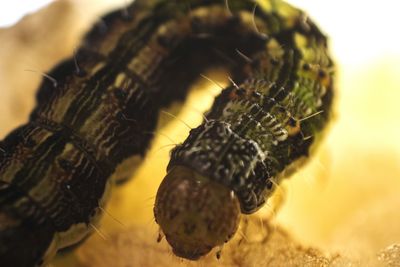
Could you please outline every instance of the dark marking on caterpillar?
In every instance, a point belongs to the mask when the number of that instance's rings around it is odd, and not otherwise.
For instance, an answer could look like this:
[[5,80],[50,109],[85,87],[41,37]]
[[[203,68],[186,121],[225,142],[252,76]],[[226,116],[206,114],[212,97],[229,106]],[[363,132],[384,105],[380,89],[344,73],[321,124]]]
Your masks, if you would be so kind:
[[196,259],[206,254],[214,247],[223,245],[234,235],[242,214],[253,213],[261,207],[276,185],[300,158],[308,157],[310,149],[329,120],[333,93],[333,64],[328,54],[326,38],[304,13],[278,0],[265,1],[256,6],[251,0],[196,0],[186,1],[138,0],[126,8],[112,12],[103,18],[101,24],[93,27],[73,56],[56,66],[48,75],[53,79],[43,79],[37,94],[37,105],[31,114],[29,122],[12,131],[0,144],[0,262],[6,266],[34,266],[46,264],[59,249],[77,243],[90,233],[102,213],[110,183],[127,179],[147,152],[156,125],[159,112],[173,102],[184,100],[189,86],[205,69],[216,66],[225,66],[234,82],[217,96],[203,123],[191,131],[186,141],[173,149],[167,175],[159,188],[154,209],[156,219],[176,255],[190,259]]

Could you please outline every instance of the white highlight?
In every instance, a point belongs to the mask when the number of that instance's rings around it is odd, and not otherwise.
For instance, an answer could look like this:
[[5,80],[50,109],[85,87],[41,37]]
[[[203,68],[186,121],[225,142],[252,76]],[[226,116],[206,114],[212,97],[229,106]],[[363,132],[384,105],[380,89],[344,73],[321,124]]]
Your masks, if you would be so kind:
[[383,55],[400,55],[400,36],[397,32],[397,26],[400,22],[400,18],[398,14],[400,2],[391,0],[371,1],[348,1],[344,0],[332,1],[308,0],[286,0],[305,11],[330,37],[330,41],[335,55],[343,65],[349,65],[364,64],[372,59],[380,57]]
[[36,0],[34,1],[0,1],[0,27],[6,27],[10,26],[14,24],[18,21],[25,15],[36,11],[52,2],[54,0]]

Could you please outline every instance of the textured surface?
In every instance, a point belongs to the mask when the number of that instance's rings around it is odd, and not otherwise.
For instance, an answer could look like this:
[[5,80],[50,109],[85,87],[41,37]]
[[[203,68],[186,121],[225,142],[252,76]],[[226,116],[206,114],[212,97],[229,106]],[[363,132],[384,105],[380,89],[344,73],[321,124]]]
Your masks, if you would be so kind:
[[[126,266],[127,263],[131,266],[177,266],[229,266],[233,267],[246,266],[307,266],[311,267],[346,266],[351,266],[352,262],[338,255],[328,256],[317,250],[303,247],[291,239],[286,232],[281,229],[270,226],[267,221],[263,221],[255,219],[250,219],[242,228],[242,237],[238,237],[223,249],[220,261],[216,259],[215,254],[211,254],[201,259],[197,262],[192,262],[175,258],[173,258],[170,251],[165,243],[155,246],[147,237],[152,235],[152,231],[145,227],[127,229],[124,234],[113,235],[110,239],[108,245],[95,242],[90,242],[90,246],[81,249],[79,252],[83,266],[108,266],[112,265],[118,267]],[[264,231],[259,231],[261,224]],[[145,256],[140,252],[146,250]],[[100,254],[105,256],[101,258],[97,257]]]

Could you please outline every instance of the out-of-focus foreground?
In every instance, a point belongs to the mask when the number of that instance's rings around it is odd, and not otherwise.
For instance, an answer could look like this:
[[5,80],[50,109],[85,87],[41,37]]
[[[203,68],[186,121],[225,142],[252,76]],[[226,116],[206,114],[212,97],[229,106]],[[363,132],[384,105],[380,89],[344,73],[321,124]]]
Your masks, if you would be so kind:
[[[400,145],[399,139],[400,91],[397,87],[400,82],[400,52],[388,48],[387,42],[393,42],[393,36],[381,34],[399,23],[387,21],[388,14],[383,11],[392,8],[380,3],[382,10],[366,11],[362,14],[357,13],[363,8],[341,11],[346,5],[330,10],[338,15],[331,25],[320,25],[331,36],[331,43],[338,66],[336,118],[327,132],[326,140],[310,163],[283,184],[276,193],[275,202],[283,198],[283,206],[273,213],[273,202],[245,224],[234,241],[225,247],[220,262],[212,254],[198,263],[191,263],[174,258],[164,240],[160,244],[156,242],[158,232],[153,219],[152,208],[157,187],[164,175],[172,143],[177,143],[184,139],[189,130],[182,120],[194,128],[203,118],[198,111],[207,109],[218,90],[205,80],[200,80],[189,97],[188,101],[179,113],[180,120],[176,120],[162,127],[145,162],[131,181],[115,188],[100,229],[106,240],[95,234],[72,252],[64,252],[53,261],[54,266],[280,266],[400,266]],[[79,38],[102,13],[116,5],[116,1],[94,1],[61,0],[40,11],[25,18],[15,26],[0,30],[0,99],[0,136],[4,137],[9,131],[27,120],[28,115],[34,104],[34,95],[43,74],[61,59],[72,55],[79,42]],[[319,22],[319,15],[324,24],[330,23],[328,19],[311,10],[312,17]],[[219,72],[215,79],[225,76]],[[161,122],[170,119],[163,115]],[[201,98],[205,101],[194,101]]]

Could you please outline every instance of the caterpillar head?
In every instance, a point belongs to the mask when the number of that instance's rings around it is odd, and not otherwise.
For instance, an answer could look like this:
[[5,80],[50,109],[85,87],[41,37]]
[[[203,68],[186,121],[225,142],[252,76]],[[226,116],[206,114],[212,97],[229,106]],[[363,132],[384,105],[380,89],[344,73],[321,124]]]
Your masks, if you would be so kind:
[[155,218],[170,245],[176,255],[191,260],[195,260],[202,256],[207,254],[213,248],[222,245],[230,239],[237,230],[240,219],[240,206],[237,198],[230,189],[210,180],[194,171],[184,166],[174,166],[168,173],[161,184],[158,190],[154,209]]

